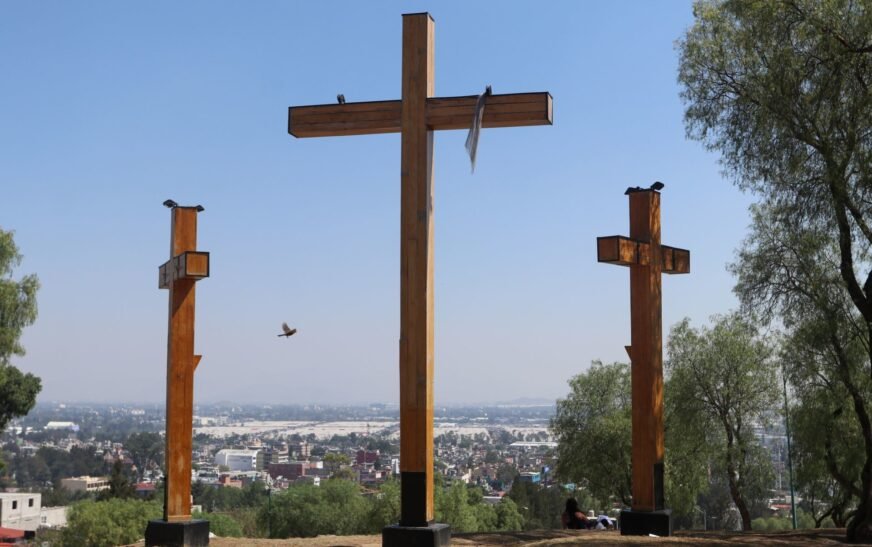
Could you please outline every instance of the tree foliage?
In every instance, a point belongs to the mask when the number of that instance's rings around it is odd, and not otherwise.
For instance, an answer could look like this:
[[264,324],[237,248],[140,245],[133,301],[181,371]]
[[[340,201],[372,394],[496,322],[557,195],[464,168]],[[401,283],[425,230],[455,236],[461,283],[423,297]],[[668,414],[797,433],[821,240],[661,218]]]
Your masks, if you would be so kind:
[[147,470],[161,467],[163,463],[163,458],[165,443],[160,434],[153,432],[140,432],[131,434],[124,443],[124,447],[129,453],[136,467],[139,481],[143,479],[144,474]]
[[[320,486],[308,485],[298,485],[272,496],[271,537],[312,537],[325,534],[348,535],[362,532],[367,529],[367,507],[357,484],[344,480],[333,479],[321,482]],[[261,505],[260,522],[265,530],[270,519],[267,507]]]
[[630,505],[631,491],[631,439],[630,370],[628,365],[621,363],[605,364],[595,360],[587,371],[572,378],[569,383],[571,389],[567,398],[558,400],[555,414],[551,422],[551,428],[558,441],[556,474],[564,480],[582,484],[596,499],[605,500],[615,499],[626,505]]
[[755,423],[762,423],[766,415],[778,402],[777,381],[771,361],[772,350],[765,341],[759,339],[752,327],[738,315],[716,317],[712,328],[693,329],[687,319],[674,326],[667,341],[668,355],[667,368],[669,396],[672,402],[670,427],[703,435],[700,441],[711,448],[718,468],[725,474],[732,499],[741,516],[743,530],[751,530],[752,506],[765,502],[772,476],[772,470],[768,455],[756,440],[752,428]]
[[11,364],[11,357],[22,356],[26,353],[20,341],[23,329],[33,323],[37,316],[36,294],[39,288],[38,278],[33,274],[25,276],[17,281],[12,278],[13,271],[19,265],[22,258],[14,241],[12,232],[0,230],[0,431],[4,430],[11,419],[27,414],[35,403],[37,395],[41,388],[41,383],[39,378],[29,373],[25,374]]
[[99,502],[85,501],[77,503],[70,507],[67,520],[67,526],[63,532],[63,545],[84,545],[99,547],[131,544],[143,538],[148,520],[161,518],[163,508],[156,502],[150,502],[128,499],[113,499]]
[[872,540],[872,418],[869,407],[872,376],[872,265],[867,254],[872,244],[872,130],[872,6],[853,0],[784,0],[777,2],[722,0],[695,3],[695,22],[681,42],[679,80],[683,86],[688,134],[721,153],[723,164],[740,187],[757,193],[762,200],[755,210],[752,231],[735,267],[740,279],[737,290],[744,304],[755,307],[767,319],[776,314],[791,334],[802,331],[802,341],[822,384],[840,384],[850,399],[849,410],[862,439],[864,459],[859,477],[844,477],[843,487],[852,479],[860,485],[856,515],[848,523],[849,540]]
[[209,520],[209,531],[219,537],[244,537],[244,533],[241,525],[230,515],[215,513],[207,513],[195,512],[191,517],[195,519]]

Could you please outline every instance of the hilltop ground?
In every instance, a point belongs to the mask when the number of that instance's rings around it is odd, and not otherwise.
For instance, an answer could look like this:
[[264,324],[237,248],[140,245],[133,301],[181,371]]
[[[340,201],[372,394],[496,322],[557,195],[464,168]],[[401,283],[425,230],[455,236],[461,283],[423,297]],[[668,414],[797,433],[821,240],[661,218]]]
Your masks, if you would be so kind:
[[[668,538],[621,536],[616,532],[592,531],[546,531],[456,534],[452,536],[452,546],[492,546],[533,547],[582,545],[587,546],[603,545],[610,547],[645,545],[709,545],[732,546],[817,546],[845,544],[845,529],[828,529],[759,533],[681,532]],[[320,536],[322,537],[279,540],[224,538],[214,538],[209,544],[214,547],[381,547],[381,536]]]

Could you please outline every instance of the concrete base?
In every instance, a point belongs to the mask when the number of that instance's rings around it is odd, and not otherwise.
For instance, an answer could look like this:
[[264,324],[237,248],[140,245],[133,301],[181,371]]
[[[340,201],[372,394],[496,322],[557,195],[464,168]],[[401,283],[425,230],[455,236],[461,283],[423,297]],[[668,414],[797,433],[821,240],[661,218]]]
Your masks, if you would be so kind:
[[645,512],[641,511],[624,510],[620,513],[619,524],[621,535],[647,535],[652,534],[663,537],[672,536],[672,521],[670,508],[661,510]]
[[209,520],[195,520],[180,522],[169,522],[161,520],[150,520],[147,526],[145,534],[145,547],[204,547],[209,545]]
[[450,526],[446,524],[439,524],[435,523],[424,527],[408,527],[396,525],[385,527],[382,534],[382,547],[446,547],[450,546]]

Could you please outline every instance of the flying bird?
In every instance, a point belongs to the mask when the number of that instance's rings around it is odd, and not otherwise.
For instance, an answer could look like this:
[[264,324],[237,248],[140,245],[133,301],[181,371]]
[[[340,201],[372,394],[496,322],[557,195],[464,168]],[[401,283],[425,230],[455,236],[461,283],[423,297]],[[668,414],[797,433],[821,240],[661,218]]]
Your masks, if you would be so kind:
[[283,334],[279,334],[278,337],[282,337],[283,336],[287,338],[288,338],[293,335],[297,332],[297,329],[291,329],[285,321],[282,325]]
[[635,187],[628,187],[625,192],[624,195],[630,195],[630,194],[643,191],[642,187],[637,186]]
[[650,187],[650,189],[657,191],[658,191],[662,190],[665,186],[665,184],[659,181],[655,181]]
[[344,94],[338,94],[337,96],[337,100],[339,104],[345,104],[346,102],[346,100]]
[[163,202],[163,205],[169,208],[174,208],[178,206],[178,203],[170,199],[167,199],[167,200]]

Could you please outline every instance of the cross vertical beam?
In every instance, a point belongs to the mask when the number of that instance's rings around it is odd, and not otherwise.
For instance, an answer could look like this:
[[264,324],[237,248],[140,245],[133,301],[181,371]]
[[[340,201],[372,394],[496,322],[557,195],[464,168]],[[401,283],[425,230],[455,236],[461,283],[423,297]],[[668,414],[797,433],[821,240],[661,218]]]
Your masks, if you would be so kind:
[[664,481],[663,363],[662,358],[662,285],[661,278],[663,273],[690,273],[690,251],[661,245],[660,193],[654,190],[630,190],[629,194],[630,224],[630,237],[614,236],[597,238],[598,261],[630,267],[631,331],[631,345],[626,347],[631,363],[632,403],[632,512],[628,515],[622,514],[622,520],[627,520],[627,525],[622,524],[622,533],[646,533],[653,531],[661,535],[672,532],[668,512],[648,518],[641,514],[665,510]]
[[434,336],[433,313],[433,131],[427,127],[427,99],[434,94],[434,22],[428,13],[403,15],[402,96],[401,123],[401,226],[400,403],[401,526],[425,526],[434,520],[433,495],[433,368]]
[[[191,279],[177,279],[170,285],[168,339],[166,441],[166,480],[164,518],[168,522],[189,520],[191,516],[191,475],[194,347],[195,281]],[[196,251],[197,213],[196,209],[175,207],[172,212],[171,258],[188,251]]]
[[200,206],[185,207],[168,200],[163,204],[171,208],[172,223],[171,232],[170,259],[159,268],[159,288],[169,290],[167,354],[165,482],[163,519],[149,521],[145,534],[146,547],[162,545],[209,545],[209,521],[191,519],[191,504],[192,433],[194,372],[202,356],[194,355],[195,282],[209,276],[209,253],[196,251],[197,215],[204,209]]
[[[660,194],[654,191],[630,193],[630,239],[649,242],[649,260],[647,265],[638,264],[630,267],[631,330],[632,433],[632,449],[633,509],[639,511],[651,511],[664,508],[664,496],[662,490],[662,468],[664,452],[663,425],[662,325],[661,271]],[[655,482],[659,483],[660,488],[655,488]]]

